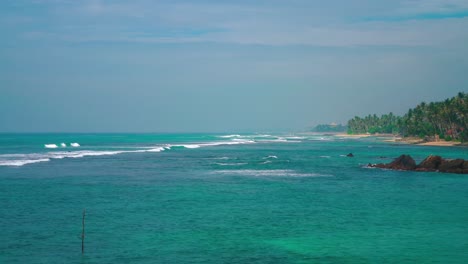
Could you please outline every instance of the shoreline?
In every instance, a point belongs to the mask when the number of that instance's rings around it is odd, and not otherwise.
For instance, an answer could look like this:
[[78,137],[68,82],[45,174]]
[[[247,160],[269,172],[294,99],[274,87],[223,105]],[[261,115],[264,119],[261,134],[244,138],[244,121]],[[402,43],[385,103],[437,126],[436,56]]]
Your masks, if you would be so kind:
[[467,146],[460,143],[461,142],[444,141],[439,141],[437,142],[426,142],[417,144],[417,145],[424,146],[463,146],[461,147],[465,146],[465,147]]
[[449,141],[442,140],[440,141],[425,141],[422,139],[415,137],[407,137],[407,138],[396,135],[390,134],[355,134],[337,133],[333,135],[337,137],[350,138],[360,138],[373,137],[377,137],[386,138],[382,140],[385,142],[392,143],[411,144],[421,146],[427,146],[450,147],[468,147],[467,143],[462,144],[461,142]]
[[438,140],[440,141],[425,141],[419,138],[415,137],[409,137],[407,138],[401,138],[391,142],[398,142],[406,144],[411,144],[421,146],[431,146],[448,147],[461,146],[461,147],[465,146],[466,147],[467,145],[460,142],[452,141]]
[[337,137],[352,138],[369,137],[372,135],[368,134],[350,134],[342,133],[338,133],[333,135]]

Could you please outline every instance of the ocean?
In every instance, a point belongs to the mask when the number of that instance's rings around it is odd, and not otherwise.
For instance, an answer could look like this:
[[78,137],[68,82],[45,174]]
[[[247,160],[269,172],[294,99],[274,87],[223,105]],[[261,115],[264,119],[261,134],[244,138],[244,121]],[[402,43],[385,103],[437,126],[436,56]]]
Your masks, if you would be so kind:
[[[468,148],[416,146],[384,142],[381,138],[342,138],[335,136],[307,134],[206,134],[0,134],[0,263],[468,263],[468,175],[384,170],[365,167],[369,163],[385,163],[402,154],[409,154],[418,162],[433,153],[448,158],[468,158]],[[82,214],[86,208],[84,254],[81,249]],[[354,157],[345,157],[352,152]]]

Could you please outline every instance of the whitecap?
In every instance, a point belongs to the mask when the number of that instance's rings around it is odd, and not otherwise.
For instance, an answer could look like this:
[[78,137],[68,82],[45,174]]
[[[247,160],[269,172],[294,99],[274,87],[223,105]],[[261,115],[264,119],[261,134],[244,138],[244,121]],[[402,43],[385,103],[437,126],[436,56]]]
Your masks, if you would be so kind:
[[[129,150],[117,150],[113,151],[107,150],[98,151],[94,150],[66,151],[58,151],[42,153],[16,154],[8,154],[0,155],[0,166],[20,166],[31,163],[51,161],[51,159],[80,158],[88,156],[94,156],[115,155],[125,153],[141,153],[160,152],[171,149],[173,147],[183,147],[189,149],[193,149],[202,147],[226,145],[251,144],[256,142],[252,140],[243,140],[239,141],[219,141],[213,142],[192,144],[176,145],[172,145],[168,144],[160,146],[141,147],[143,149]],[[45,148],[58,148],[57,144],[44,144]],[[77,142],[70,143],[70,147],[81,147]]]
[[275,143],[279,142],[290,143],[299,143],[302,141],[292,140],[287,140],[286,138],[278,137],[279,138],[271,139],[260,139],[256,140],[259,142],[268,143]]
[[65,143],[61,143],[60,146],[62,147],[66,147],[66,144]]
[[202,146],[195,144],[189,144],[187,145],[181,145],[184,147],[190,149],[200,148]]
[[266,134],[258,134],[256,135],[252,136],[254,137],[274,137],[272,135]]
[[245,170],[219,170],[212,173],[214,173],[218,174],[235,175],[245,176],[266,177],[322,177],[331,176],[333,175],[314,173],[300,173],[293,170],[253,170],[247,169]]
[[182,147],[190,149],[194,149],[196,148],[213,146],[230,145],[247,144],[251,144],[256,142],[252,140],[242,140],[240,141],[224,141],[214,142],[202,143],[194,144],[174,145],[170,145],[173,147]]
[[318,157],[325,158],[331,158],[331,156],[327,156],[323,155],[325,156],[320,156]]
[[218,136],[221,138],[234,138],[243,137],[241,135],[237,134],[231,134],[233,135],[228,135]]
[[227,160],[231,158],[227,157],[223,156],[223,157],[214,158],[214,159],[221,160]]
[[284,138],[289,139],[295,139],[300,140],[305,139],[305,137],[295,136],[289,136]]
[[159,152],[163,151],[168,147],[157,147],[159,148],[153,148],[146,151],[148,152]]
[[50,161],[50,159],[46,158],[45,159],[27,160],[0,160],[0,166],[22,166],[28,164],[43,162]]
[[130,150],[108,151],[93,151],[89,150],[73,151],[57,151],[42,153],[18,154],[6,154],[0,155],[0,166],[20,166],[32,163],[42,162],[46,162],[52,159],[77,158],[82,158],[88,156],[99,156],[114,155],[126,153],[137,153],[156,152],[160,152],[166,150],[162,147],[153,148],[149,149]]
[[263,158],[264,159],[278,159],[278,157],[274,155],[270,155]]
[[240,142],[246,141],[246,139],[238,138],[234,138],[230,140]]
[[237,166],[246,165],[249,163],[214,163],[221,166]]

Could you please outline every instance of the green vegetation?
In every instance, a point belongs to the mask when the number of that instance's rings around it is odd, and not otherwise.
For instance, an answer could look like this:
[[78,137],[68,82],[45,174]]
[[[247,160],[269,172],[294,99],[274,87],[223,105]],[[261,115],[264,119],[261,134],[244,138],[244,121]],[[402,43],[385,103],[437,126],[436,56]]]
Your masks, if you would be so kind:
[[332,123],[333,124],[322,124],[318,125],[311,130],[314,132],[345,132],[347,128],[346,127],[346,126],[340,124],[336,124]]
[[369,115],[363,118],[355,117],[348,121],[348,134],[354,134],[369,133],[373,134],[378,133],[386,133],[399,134],[403,136],[417,136],[422,138],[431,137],[437,137],[447,140],[453,140],[465,142],[468,141],[468,94],[461,92],[454,97],[441,102],[421,103],[414,108],[409,110],[403,117],[396,116],[391,113],[380,117],[376,115]]

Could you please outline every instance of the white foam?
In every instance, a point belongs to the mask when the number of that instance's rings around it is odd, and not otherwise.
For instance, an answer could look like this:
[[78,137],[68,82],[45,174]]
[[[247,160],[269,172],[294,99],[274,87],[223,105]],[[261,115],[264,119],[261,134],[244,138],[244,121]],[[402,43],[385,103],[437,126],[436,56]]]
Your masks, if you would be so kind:
[[[50,161],[51,159],[80,158],[88,156],[95,156],[114,155],[126,153],[131,153],[160,152],[171,149],[173,147],[183,147],[189,149],[193,149],[202,147],[226,145],[251,144],[256,142],[252,140],[238,140],[234,141],[219,141],[213,142],[192,144],[176,145],[172,145],[168,144],[160,146],[146,147],[142,147],[142,149],[130,150],[114,150],[116,151],[104,150],[100,151],[94,150],[66,151],[56,151],[41,153],[17,154],[0,154],[0,166],[21,166],[26,164]],[[45,148],[58,148],[57,144],[44,144]],[[77,142],[70,143],[70,147],[81,147]],[[61,147],[67,146],[62,142]],[[224,157],[221,159],[229,159],[228,157]]]
[[187,145],[181,145],[184,147],[190,149],[200,148],[202,146],[195,144],[189,144]]
[[218,157],[220,158],[215,158],[213,159],[222,160],[227,160],[231,158],[227,157]]
[[0,160],[0,166],[22,166],[28,164],[43,162],[50,161],[50,159],[46,159],[48,158],[44,159],[28,160]]
[[332,175],[313,173],[299,173],[293,170],[251,170],[248,169],[244,170],[220,170],[213,172],[218,174],[235,175],[248,176],[263,177],[321,177],[332,176]]
[[232,141],[216,142],[204,143],[206,144],[201,144],[201,146],[212,146],[229,145],[246,144],[251,144],[256,142],[252,140],[239,140],[237,141]]
[[17,154],[6,154],[0,155],[0,166],[20,166],[32,163],[43,162],[49,161],[52,159],[77,158],[82,158],[88,156],[99,156],[114,155],[126,153],[134,153],[157,152],[165,151],[165,147],[154,147],[149,149],[130,150],[108,151],[109,150],[103,151],[82,150],[78,151],[55,151],[43,153]]
[[283,142],[292,143],[296,143],[296,142],[298,143],[302,141],[298,141],[288,140],[286,138],[278,137],[279,138],[271,139],[266,139],[256,140],[259,142],[270,143]]
[[66,147],[66,144],[65,143],[61,143],[60,146],[62,147]]
[[295,136],[287,136],[289,137],[284,137],[289,140],[289,139],[293,139],[294,141],[294,139],[299,140],[305,139],[305,137]]
[[242,140],[240,141],[225,141],[213,142],[194,144],[175,145],[171,145],[171,147],[182,147],[190,149],[193,149],[203,147],[217,146],[226,145],[230,145],[247,144],[251,144],[256,142],[252,140]]
[[278,159],[278,157],[274,155],[270,155],[270,156],[265,157],[262,159]]
[[241,135],[235,134],[231,134],[233,135],[228,135],[218,136],[221,138],[234,138],[243,137]]
[[325,156],[319,156],[322,158],[331,158],[331,156],[327,156],[323,155]]
[[216,163],[217,165],[224,166],[237,166],[246,165],[249,163]]
[[165,150],[166,149],[168,148],[166,147],[159,147],[157,148],[153,148],[146,151],[151,152],[160,152]]
[[254,137],[274,137],[272,135],[266,134],[258,134],[256,135],[252,136]]

